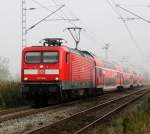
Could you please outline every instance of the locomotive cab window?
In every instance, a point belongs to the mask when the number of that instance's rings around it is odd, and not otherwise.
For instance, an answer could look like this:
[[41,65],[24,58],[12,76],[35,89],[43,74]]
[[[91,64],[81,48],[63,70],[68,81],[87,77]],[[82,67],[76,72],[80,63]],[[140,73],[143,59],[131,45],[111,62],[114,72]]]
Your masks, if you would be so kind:
[[43,52],[43,63],[58,63],[59,57],[58,56],[58,52]]
[[58,63],[59,58],[58,53],[59,52],[27,52],[25,56],[25,62],[29,64],[36,63],[54,63],[52,64],[57,63]]
[[41,61],[41,53],[39,52],[27,52],[25,58],[26,63],[40,63]]

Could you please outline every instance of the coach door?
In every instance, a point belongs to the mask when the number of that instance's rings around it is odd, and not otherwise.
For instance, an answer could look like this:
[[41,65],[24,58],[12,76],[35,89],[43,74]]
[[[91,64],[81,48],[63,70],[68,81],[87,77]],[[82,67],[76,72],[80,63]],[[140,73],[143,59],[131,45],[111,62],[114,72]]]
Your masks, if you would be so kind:
[[123,85],[123,74],[119,72],[117,74],[117,84],[119,85]]
[[97,88],[103,88],[104,84],[104,77],[103,70],[100,68],[96,68],[96,84]]

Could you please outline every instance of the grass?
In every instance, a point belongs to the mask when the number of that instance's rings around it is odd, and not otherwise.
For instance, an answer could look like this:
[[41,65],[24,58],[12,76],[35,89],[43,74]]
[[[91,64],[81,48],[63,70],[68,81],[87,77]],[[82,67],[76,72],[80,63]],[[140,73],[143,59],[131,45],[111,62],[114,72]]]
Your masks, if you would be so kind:
[[115,120],[111,127],[113,127],[114,131],[115,134],[149,134],[150,132],[150,115],[146,113],[142,112],[133,112],[129,114],[128,113],[127,117],[125,117],[116,121]]
[[149,94],[145,96],[142,101],[139,102],[134,109],[127,113],[122,115],[122,117],[120,117],[117,119],[113,119],[111,123],[104,124],[88,132],[88,133],[97,134],[150,134],[150,94]]
[[30,130],[33,126],[34,125],[30,123],[26,125],[25,128],[26,131]]
[[21,86],[20,82],[10,81],[0,81],[0,107],[1,109],[4,108],[17,107],[25,105],[25,103],[22,97],[21,92]]

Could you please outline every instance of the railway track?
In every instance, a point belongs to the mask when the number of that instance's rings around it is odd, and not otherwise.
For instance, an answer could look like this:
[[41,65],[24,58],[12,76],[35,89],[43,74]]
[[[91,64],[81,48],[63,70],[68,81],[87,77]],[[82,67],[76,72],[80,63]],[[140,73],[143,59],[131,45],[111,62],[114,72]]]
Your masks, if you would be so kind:
[[44,125],[41,127],[37,129],[31,130],[27,132],[23,133],[26,134],[57,134],[64,134],[62,133],[69,134],[79,134],[85,132],[86,132],[86,130],[104,119],[120,110],[134,101],[138,99],[144,95],[148,92],[150,92],[150,90],[143,89],[135,92],[129,93],[128,94],[121,97],[116,98],[105,102],[90,108],[75,114],[71,116],[61,120],[53,124],[50,124]]
[[0,112],[0,116],[5,115],[12,113],[18,112],[21,111],[26,110],[30,108],[30,106],[23,106],[25,107],[13,108],[8,109],[4,110],[1,110]]
[[8,110],[4,110],[0,112],[0,123],[6,121],[14,119],[18,119],[24,117],[34,114],[36,114],[48,111],[54,109],[56,109],[60,107],[69,105],[77,103],[77,101],[73,101],[73,102],[64,103],[56,105],[48,106],[50,107],[38,108],[31,108],[30,106],[13,109]]
[[[56,105],[48,106],[50,107],[41,108],[35,109],[37,108],[32,108],[29,106],[22,107],[18,108],[11,108],[13,109],[4,110],[0,111],[0,123],[6,121],[14,119],[16,119],[28,116],[34,114],[36,114],[48,111],[54,109],[65,106],[70,106],[68,105],[76,104],[81,101],[83,100],[77,100],[75,101],[69,102]],[[114,95],[116,93],[112,92],[111,94],[106,94],[99,96],[96,98],[94,99],[100,99],[101,97],[104,101],[106,97],[107,98],[108,98]],[[86,101],[94,100],[92,99],[94,98],[88,98],[90,99],[86,99]],[[128,92],[127,90],[126,92]]]

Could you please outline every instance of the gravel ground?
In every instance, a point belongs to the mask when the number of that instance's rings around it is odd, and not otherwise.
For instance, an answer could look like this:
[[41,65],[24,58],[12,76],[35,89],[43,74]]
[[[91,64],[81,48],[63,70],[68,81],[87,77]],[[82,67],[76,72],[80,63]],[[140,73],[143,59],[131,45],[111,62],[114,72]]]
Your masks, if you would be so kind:
[[[101,102],[101,103],[107,100],[112,99],[112,97],[101,97],[103,98],[96,99],[92,101],[82,101],[81,99],[81,103],[75,104],[76,105],[66,106],[62,107],[45,112],[28,116],[23,118],[15,119],[7,121],[0,123],[0,134],[19,134],[24,132],[28,130],[30,130],[34,128],[38,128],[40,126],[44,125],[48,123],[54,123],[60,120],[70,116],[82,110],[88,109],[87,108],[97,104]],[[113,98],[115,98],[119,95],[120,97],[120,94],[116,94]]]
[[51,111],[38,114],[25,117],[26,118],[23,118],[12,120],[7,121],[0,124],[0,133],[3,134],[9,134],[20,133],[26,130],[28,130],[34,127],[35,128],[36,128],[46,123],[53,123],[57,121],[66,117],[70,116],[71,112],[72,113],[78,108],[75,106],[71,108],[70,107],[57,110],[58,111],[52,110]]

